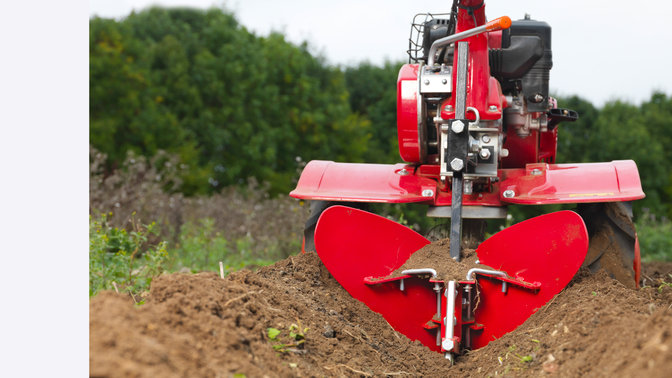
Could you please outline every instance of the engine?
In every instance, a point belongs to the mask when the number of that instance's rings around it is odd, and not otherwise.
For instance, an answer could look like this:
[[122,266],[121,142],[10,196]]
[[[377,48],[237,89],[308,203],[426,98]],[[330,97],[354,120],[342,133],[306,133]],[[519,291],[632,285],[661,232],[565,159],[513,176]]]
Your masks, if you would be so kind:
[[[473,48],[467,64],[470,72],[488,71],[484,83],[468,77],[466,122],[457,122],[455,112],[455,89],[457,60],[455,56],[456,42],[442,47],[440,42],[455,33],[455,18],[435,18],[429,14],[415,16],[409,43],[409,62],[400,69],[397,86],[397,109],[399,150],[403,161],[418,164],[439,164],[442,178],[448,179],[457,169],[464,173],[465,194],[469,194],[474,185],[484,190],[493,180],[497,180],[498,168],[519,168],[528,163],[544,162],[554,163],[557,132],[554,127],[560,121],[578,119],[578,114],[570,110],[556,108],[556,101],[549,96],[549,74],[552,67],[551,28],[547,23],[528,18],[513,21],[508,29],[481,34],[470,39],[473,47],[481,44],[481,48]],[[450,135],[459,135],[468,138],[466,159],[454,159]]]

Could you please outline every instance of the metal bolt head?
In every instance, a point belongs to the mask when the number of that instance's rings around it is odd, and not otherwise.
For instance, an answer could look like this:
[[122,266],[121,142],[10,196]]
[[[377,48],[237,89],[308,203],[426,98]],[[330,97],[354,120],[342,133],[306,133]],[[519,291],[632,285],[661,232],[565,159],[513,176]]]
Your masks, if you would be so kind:
[[445,111],[448,112],[452,112],[453,110],[453,106],[449,105],[446,105],[444,108]]
[[536,168],[531,171],[531,175],[533,175],[537,176],[542,174],[542,171],[540,169],[536,169]]
[[484,148],[480,150],[479,155],[482,159],[486,160],[490,158],[491,154],[490,150],[486,148]]
[[398,175],[405,176],[409,174],[409,172],[404,168],[398,171],[397,172]]
[[463,160],[458,158],[454,158],[450,163],[451,168],[455,171],[460,171],[464,168],[464,164]]
[[509,156],[509,150],[504,148],[503,147],[500,151],[500,155],[503,159],[504,158]]
[[539,93],[538,93],[534,95],[533,101],[537,103],[539,103],[543,101],[543,95]]
[[434,195],[434,191],[430,189],[424,189],[421,194],[423,198],[424,197],[433,197]]
[[465,127],[464,123],[460,120],[456,120],[451,123],[451,129],[454,133],[458,134],[464,131]]
[[513,190],[509,189],[503,192],[503,197],[508,198],[513,198],[515,196],[515,192]]
[[424,82],[425,85],[429,85],[430,83],[430,82],[427,78]]
[[443,85],[447,84],[447,79],[442,79],[442,84],[445,84]]
[[491,140],[490,136],[486,135],[483,135],[481,138],[482,142],[485,143],[489,143]]
[[491,112],[496,112],[498,108],[496,107],[498,106],[492,105],[490,107],[489,105],[488,111]]

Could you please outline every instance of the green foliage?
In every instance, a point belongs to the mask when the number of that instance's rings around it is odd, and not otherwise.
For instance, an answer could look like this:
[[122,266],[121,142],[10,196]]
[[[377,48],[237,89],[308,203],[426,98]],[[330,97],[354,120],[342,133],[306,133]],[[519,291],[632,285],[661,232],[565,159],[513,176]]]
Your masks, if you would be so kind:
[[267,331],[269,339],[274,340],[278,337],[277,336],[281,333],[281,331],[275,328],[268,328]]
[[293,348],[303,349],[305,344],[306,334],[310,328],[306,327],[303,327],[299,319],[297,319],[297,323],[292,323],[288,329],[288,337],[283,337],[284,340],[281,340],[282,331],[279,329],[271,327],[267,329],[267,335],[271,341],[273,349],[281,353],[293,352],[297,350]]
[[155,223],[146,226],[135,224],[131,232],[111,226],[107,224],[107,214],[99,217],[90,217],[89,281],[89,293],[91,297],[102,290],[109,290],[130,291],[133,295],[148,289],[152,278],[160,274],[163,270],[167,255],[166,243],[162,242],[153,245],[148,241],[150,236],[155,232]]
[[321,158],[349,161],[363,161],[371,134],[369,121],[351,112],[343,73],[339,69],[326,66],[322,60],[311,55],[306,44],[296,46],[286,41],[283,35],[274,32],[267,37],[258,37],[241,27],[232,15],[222,10],[164,9],[155,7],[129,16],[121,21],[93,18],[90,22],[90,94],[91,144],[109,156],[108,168],[120,165],[129,149],[150,157],[161,150],[179,154],[182,162],[190,167],[181,189],[184,194],[208,193],[229,185],[244,183],[249,176],[270,183],[271,193],[288,192],[296,178],[297,162]]
[[381,163],[396,163],[400,161],[398,150],[396,119],[396,82],[401,63],[386,62],[381,68],[365,62],[355,67],[349,67],[345,69],[345,81],[350,95],[349,100],[351,109],[358,114],[366,116],[371,122],[372,137],[368,147],[366,158],[368,162]]
[[218,271],[218,262],[222,261],[227,272],[247,267],[262,266],[272,264],[272,260],[255,257],[252,251],[250,237],[240,238],[232,242],[228,241],[220,232],[215,230],[215,223],[213,218],[205,218],[195,223],[187,222],[182,228],[177,247],[170,253],[170,270],[178,270],[186,268],[193,272],[206,271]]
[[672,140],[672,98],[660,93],[654,93],[650,100],[636,106],[618,101],[609,102],[602,108],[598,110],[588,102],[575,96],[565,99],[559,99],[559,106],[576,110],[581,114],[578,122],[560,124],[558,138],[558,162],[592,162],[633,159],[637,164],[646,198],[632,203],[636,216],[642,213],[643,209],[647,208],[659,215],[672,216],[672,173],[668,162],[672,161],[672,151],[667,147]]
[[639,240],[641,255],[643,261],[672,261],[672,222],[667,218],[663,217],[659,217],[647,211],[646,211],[639,218],[636,223],[637,232]]

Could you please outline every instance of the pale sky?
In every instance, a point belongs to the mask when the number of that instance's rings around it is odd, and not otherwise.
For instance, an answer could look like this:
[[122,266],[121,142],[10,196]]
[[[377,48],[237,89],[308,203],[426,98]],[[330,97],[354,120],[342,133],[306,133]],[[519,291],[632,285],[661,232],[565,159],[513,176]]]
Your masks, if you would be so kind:
[[[672,95],[672,33],[664,17],[672,14],[672,2],[661,0],[642,3],[622,0],[575,0],[553,1],[531,0],[486,0],[486,15],[491,19],[504,15],[520,20],[527,12],[535,19],[546,21],[552,26],[554,67],[551,71],[550,90],[561,95],[578,94],[598,105],[615,98],[635,103],[648,99],[655,89]],[[140,10],[153,4],[165,6],[189,6],[203,8],[218,6],[233,10],[241,24],[259,35],[265,35],[272,30],[282,31],[290,41],[297,43],[307,40],[314,51],[323,54],[331,64],[352,65],[365,60],[378,64],[386,60],[405,60],[411,21],[415,13],[443,13],[449,10],[452,1],[402,0],[329,0],[232,0],[224,1],[200,0],[90,0],[90,15],[119,18],[128,15],[132,9]]]

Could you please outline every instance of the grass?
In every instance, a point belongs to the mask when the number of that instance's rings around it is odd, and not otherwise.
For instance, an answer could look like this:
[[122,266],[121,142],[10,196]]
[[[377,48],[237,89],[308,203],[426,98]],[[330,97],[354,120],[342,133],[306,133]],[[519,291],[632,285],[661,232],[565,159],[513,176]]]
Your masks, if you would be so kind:
[[642,260],[645,262],[658,261],[672,261],[672,222],[668,219],[664,217],[659,217],[647,211],[636,221],[636,227],[639,240]]

